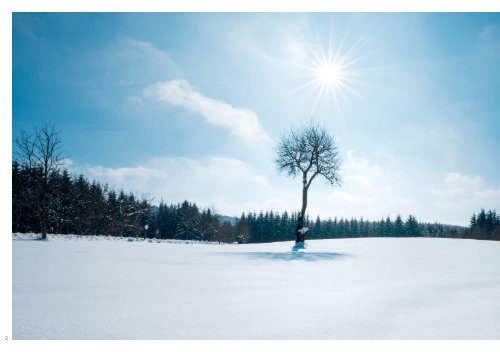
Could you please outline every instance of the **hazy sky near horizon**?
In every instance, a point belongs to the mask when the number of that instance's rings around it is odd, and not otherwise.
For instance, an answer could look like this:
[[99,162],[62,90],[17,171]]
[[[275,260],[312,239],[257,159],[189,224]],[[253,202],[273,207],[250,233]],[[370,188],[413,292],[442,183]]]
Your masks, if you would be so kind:
[[[342,159],[343,187],[332,188],[318,178],[310,189],[308,212],[312,217],[363,217],[375,220],[387,216],[414,214],[421,221],[467,224],[471,214],[483,207],[500,209],[500,13],[307,13],[13,13],[13,137],[46,121],[60,130],[70,170],[126,190],[147,194],[172,204],[187,199],[205,207],[213,206],[221,213],[235,216],[254,210],[292,211],[300,208],[301,181],[278,174],[273,163],[276,142],[289,128],[312,120],[333,131]],[[321,90],[321,69],[315,70],[323,58],[336,63],[338,80],[330,90]]]

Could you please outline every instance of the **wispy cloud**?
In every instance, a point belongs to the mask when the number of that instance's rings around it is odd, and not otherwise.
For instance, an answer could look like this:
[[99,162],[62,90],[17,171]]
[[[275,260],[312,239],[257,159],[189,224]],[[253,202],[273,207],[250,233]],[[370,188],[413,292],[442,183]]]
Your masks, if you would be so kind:
[[[452,221],[455,223],[466,225],[468,220],[473,213],[478,211],[482,208],[489,209],[500,209],[500,186],[493,186],[489,185],[479,176],[470,176],[457,172],[448,172],[444,178],[440,187],[432,190],[432,194],[435,204],[436,213],[442,214],[456,220]],[[447,221],[443,218],[442,221]]]
[[[92,59],[98,58],[95,64],[106,70],[105,78],[112,80],[114,85],[120,90],[124,90],[128,92],[136,91],[138,87],[144,87],[159,80],[165,80],[182,75],[182,69],[173,61],[168,52],[159,48],[150,42],[127,37],[121,37],[111,43],[95,53]],[[94,77],[89,77],[89,84],[93,83]]]
[[[223,214],[238,216],[243,212],[264,210],[291,211],[298,209],[301,195],[299,182],[279,175],[269,176],[250,163],[231,157],[214,156],[202,159],[180,157],[154,157],[139,165],[114,167],[98,166],[80,166],[67,159],[65,165],[74,173],[80,173],[119,189],[152,196],[157,202],[161,199],[170,203],[181,202],[186,199],[204,207],[214,207]],[[318,213],[323,218],[332,217],[362,217],[373,220],[388,216],[394,218],[398,213],[405,218],[410,214],[415,215],[419,221],[438,222],[465,225],[472,214],[482,208],[499,208],[500,188],[487,185],[479,176],[470,176],[457,172],[450,172],[437,184],[414,184],[405,174],[387,168],[368,157],[349,150],[345,156],[343,170],[344,186],[333,189],[318,179],[310,188],[308,212],[313,219]]]
[[290,197],[275,189],[267,177],[258,171],[251,165],[239,159],[217,156],[204,159],[196,159],[181,157],[155,157],[140,165],[122,167],[88,166],[79,166],[71,163],[71,171],[83,174],[102,183],[107,183],[114,187],[139,194],[147,194],[154,197],[157,202],[161,199],[169,203],[176,203],[185,200],[193,201],[203,207],[215,207],[220,212],[230,215],[238,215],[249,210],[270,209],[285,209],[295,194]]
[[495,188],[487,186],[480,176],[471,177],[457,172],[450,172],[445,176],[443,187],[439,189],[434,189],[433,194],[440,196],[454,196],[469,200],[478,199],[491,203],[491,201],[500,199],[500,187]]
[[143,192],[147,190],[152,180],[161,179],[163,175],[161,171],[147,166],[123,167],[112,168],[100,166],[94,166],[86,169],[85,172],[91,179],[95,179],[104,182],[109,183],[112,185],[129,190],[133,190],[136,192]]
[[176,66],[169,56],[166,52],[159,49],[149,42],[135,39],[131,38],[124,38],[120,40],[128,50],[130,55],[132,51],[137,55],[144,55],[149,61],[158,62],[169,65]]
[[418,217],[425,216],[425,213],[420,211],[416,202],[407,190],[407,183],[405,175],[382,166],[367,157],[349,149],[344,157],[342,169],[343,185],[337,189],[332,189],[317,182],[311,190],[311,213],[317,213],[328,214],[332,216],[345,217],[362,217],[372,219],[379,219],[386,216],[393,217],[399,213],[405,217],[411,213]]
[[271,138],[261,125],[258,116],[254,111],[243,108],[236,108],[222,101],[207,97],[198,92],[185,80],[173,80],[165,82],[161,82],[149,87],[145,91],[145,95],[174,106],[180,106],[190,111],[197,113],[203,117],[208,123],[225,128],[232,134],[250,143],[257,142],[271,142]]

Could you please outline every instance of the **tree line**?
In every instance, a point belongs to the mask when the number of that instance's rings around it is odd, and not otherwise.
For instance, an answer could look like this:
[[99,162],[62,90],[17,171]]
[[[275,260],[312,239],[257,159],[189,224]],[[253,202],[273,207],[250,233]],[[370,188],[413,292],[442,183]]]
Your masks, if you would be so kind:
[[147,198],[138,198],[131,193],[116,192],[107,185],[102,185],[95,181],[90,182],[83,176],[72,177],[63,165],[64,157],[59,133],[54,126],[45,123],[39,128],[35,128],[32,133],[22,132],[15,140],[17,148],[12,166],[12,228],[14,232],[39,232],[45,240],[48,233],[75,233],[87,235],[115,234],[121,236],[136,235],[141,232],[141,227],[149,221],[151,204]]
[[[476,215],[472,215],[469,227],[454,225],[449,225],[437,223],[428,223],[418,222],[415,216],[410,215],[404,220],[399,214],[393,220],[388,216],[377,221],[352,218],[348,219],[338,218],[322,220],[318,215],[313,221],[306,214],[305,221],[305,226],[309,228],[308,239],[323,239],[369,237],[425,237],[494,240],[500,240],[500,217],[495,210],[482,210]],[[294,236],[294,230],[300,211],[289,213],[285,211],[281,214],[269,211],[252,212],[244,214],[236,221],[235,230],[236,235],[248,242],[252,243],[282,241],[292,240]]]
[[31,232],[42,233],[45,226],[45,232],[65,234],[100,235],[135,236],[142,234],[143,227],[151,220],[151,205],[149,200],[144,197],[140,198],[131,193],[126,193],[122,190],[118,192],[110,188],[107,184],[103,185],[95,181],[91,182],[82,175],[73,178],[66,169],[55,170],[48,174],[42,209],[39,205],[40,190],[43,186],[43,172],[38,167],[28,168],[14,161],[12,168],[13,191],[12,196],[12,232]]
[[[257,243],[293,240],[300,211],[293,212],[253,211],[228,221],[213,209],[202,209],[197,204],[186,201],[176,204],[168,204],[162,200],[158,205],[153,205],[151,199],[144,196],[140,197],[122,190],[116,191],[108,185],[86,179],[83,175],[72,176],[66,168],[61,168],[50,173],[47,179],[46,206],[45,224],[49,233],[92,235],[128,236],[167,239],[248,243]],[[308,239],[320,239],[370,237],[431,237],[500,240],[500,219],[495,210],[482,210],[471,217],[469,227],[446,225],[435,223],[420,223],[412,214],[404,219],[398,214],[393,220],[389,216],[376,221],[353,218],[335,218],[321,219],[318,215],[313,221],[307,214],[303,225],[309,228]],[[29,168],[14,160],[12,168],[12,232],[41,232],[41,215],[38,211],[36,189],[42,187],[43,171],[37,167]]]
[[[151,223],[147,231],[146,236],[150,238],[186,240],[192,240],[214,242],[233,242],[238,240],[234,227],[229,221],[223,220],[223,216],[219,215],[214,209],[200,209],[195,203],[191,203],[187,201],[177,204],[168,204],[162,201],[158,207],[152,207]],[[240,242],[245,242],[241,238]]]
[[[352,218],[348,219],[338,218],[322,220],[318,215],[313,221],[306,215],[304,224],[308,229],[308,239],[323,239],[369,237],[459,237],[464,235],[465,227],[425,223],[419,223],[413,215],[409,215],[404,221],[399,214],[392,220],[389,216],[378,221]],[[285,210],[282,214],[271,211],[252,212],[241,216],[236,222],[236,234],[243,234],[242,238],[251,243],[282,241],[287,241],[293,238],[295,226],[301,211],[289,213]]]
[[38,205],[40,190],[43,186],[43,171],[38,167],[29,167],[14,160],[12,167],[12,231],[41,233],[44,225],[47,233],[90,235],[102,235],[131,237],[227,242],[245,242],[244,238],[238,238],[233,225],[225,220],[212,209],[200,209],[196,204],[185,201],[179,204],[167,204],[163,201],[157,206],[152,205],[152,200],[145,196],[140,197],[122,190],[116,191],[108,185],[89,180],[82,175],[72,176],[66,168],[55,169],[48,175],[45,186],[43,215]]
[[201,209],[195,204],[187,201],[177,204],[168,204],[162,201],[158,206],[152,206],[152,200],[145,196],[140,197],[122,190],[116,191],[108,185],[86,179],[83,175],[73,176],[63,166],[60,140],[55,127],[45,124],[39,129],[35,129],[32,134],[22,133],[16,140],[18,150],[12,165],[12,232],[38,232],[45,238],[47,233],[124,236],[141,236],[153,238],[246,243],[254,243],[297,240],[297,223],[301,228],[308,227],[308,239],[367,237],[440,237],[500,240],[500,219],[494,210],[482,210],[471,218],[469,227],[420,223],[411,214],[404,221],[399,214],[392,220],[389,216],[378,221],[338,218],[321,220],[319,216],[314,220],[310,219],[303,208],[290,214],[286,211],[281,214],[270,211],[251,212],[229,221],[213,209]]
[[470,238],[478,239],[495,240],[500,240],[500,214],[496,214],[496,210],[490,210],[486,211],[482,208],[477,215],[473,214],[470,220],[468,231],[470,235]]

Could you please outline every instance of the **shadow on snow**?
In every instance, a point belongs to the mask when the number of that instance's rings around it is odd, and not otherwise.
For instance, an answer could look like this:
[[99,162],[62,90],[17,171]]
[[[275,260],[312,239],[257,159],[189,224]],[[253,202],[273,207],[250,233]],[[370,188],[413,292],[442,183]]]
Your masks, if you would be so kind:
[[332,260],[343,259],[349,257],[349,254],[330,252],[311,252],[293,251],[288,252],[251,252],[229,253],[225,253],[228,254],[235,255],[246,256],[253,259],[272,260],[277,261],[305,261],[309,262],[318,261]]

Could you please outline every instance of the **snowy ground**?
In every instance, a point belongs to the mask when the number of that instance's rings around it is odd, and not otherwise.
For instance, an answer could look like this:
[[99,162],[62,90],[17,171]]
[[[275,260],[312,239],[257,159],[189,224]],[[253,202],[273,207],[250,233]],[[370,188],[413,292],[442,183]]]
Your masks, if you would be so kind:
[[38,241],[14,235],[13,249],[13,339],[500,339],[500,242],[418,238],[403,239],[377,238],[310,241],[304,252],[291,252],[292,242],[240,245],[186,244],[179,242],[129,242],[125,239],[54,237],[49,241]]

